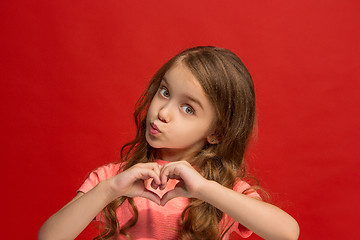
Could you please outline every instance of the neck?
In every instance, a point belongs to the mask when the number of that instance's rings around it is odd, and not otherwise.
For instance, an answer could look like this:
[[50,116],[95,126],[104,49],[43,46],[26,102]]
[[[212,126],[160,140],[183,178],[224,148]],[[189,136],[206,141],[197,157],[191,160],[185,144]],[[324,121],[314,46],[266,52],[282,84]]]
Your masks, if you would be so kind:
[[187,160],[194,156],[194,154],[190,154],[180,149],[170,149],[162,148],[157,150],[157,158],[161,159],[162,160],[170,162],[174,162],[183,160]]

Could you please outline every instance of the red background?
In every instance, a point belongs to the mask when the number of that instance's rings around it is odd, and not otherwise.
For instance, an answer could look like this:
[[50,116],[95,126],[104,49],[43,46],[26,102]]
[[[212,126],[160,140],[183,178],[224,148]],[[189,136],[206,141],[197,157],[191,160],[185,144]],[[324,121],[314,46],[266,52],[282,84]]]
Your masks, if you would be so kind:
[[[3,239],[34,239],[40,226],[48,217],[71,199],[89,172],[98,166],[117,159],[121,145],[133,136],[132,112],[137,99],[154,72],[168,59],[181,50],[196,45],[215,45],[231,49],[241,57],[252,74],[256,87],[259,124],[258,139],[248,156],[253,172],[272,195],[274,202],[297,219],[301,229],[300,239],[354,239],[358,238],[359,192],[359,130],[360,20],[359,15],[360,5],[358,1],[288,1],[284,0],[270,1],[122,1],[116,0],[92,1],[31,1],[9,0],[0,2],[1,57],[0,61],[1,159],[3,168],[1,176],[2,213]],[[86,239],[94,233],[88,228],[78,239]]]

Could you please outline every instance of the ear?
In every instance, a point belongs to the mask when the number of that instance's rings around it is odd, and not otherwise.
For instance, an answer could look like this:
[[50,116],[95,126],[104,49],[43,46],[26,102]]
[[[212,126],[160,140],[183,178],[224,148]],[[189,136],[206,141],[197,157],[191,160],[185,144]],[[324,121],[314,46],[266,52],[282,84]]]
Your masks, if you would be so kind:
[[212,133],[208,135],[207,138],[208,143],[213,144],[218,144],[219,142],[219,137],[216,135],[218,134]]

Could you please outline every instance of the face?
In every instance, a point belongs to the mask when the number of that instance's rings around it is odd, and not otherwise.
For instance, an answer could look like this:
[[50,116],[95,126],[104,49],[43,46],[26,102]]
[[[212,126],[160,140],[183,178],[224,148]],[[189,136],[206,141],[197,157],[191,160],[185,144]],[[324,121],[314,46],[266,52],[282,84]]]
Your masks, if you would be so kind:
[[200,84],[190,71],[180,63],[176,64],[166,72],[158,90],[151,102],[147,115],[146,139],[149,144],[161,152],[172,151],[185,155],[197,153],[212,137],[212,132],[216,119],[215,110]]

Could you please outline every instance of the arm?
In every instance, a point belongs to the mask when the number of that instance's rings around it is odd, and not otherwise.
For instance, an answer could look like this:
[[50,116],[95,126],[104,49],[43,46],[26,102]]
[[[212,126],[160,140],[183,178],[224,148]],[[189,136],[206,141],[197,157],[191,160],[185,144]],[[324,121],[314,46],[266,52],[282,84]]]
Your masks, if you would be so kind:
[[109,185],[107,182],[103,181],[87,193],[86,194],[78,193],[75,198],[48,219],[41,227],[38,233],[38,240],[49,239],[75,239],[105,206],[112,201]]
[[144,164],[138,164],[119,174],[107,180],[102,181],[91,190],[85,194],[83,193],[78,193],[75,198],[48,219],[41,227],[38,233],[38,239],[41,240],[50,239],[54,240],[59,239],[75,239],[104,207],[119,196],[136,197],[144,197],[157,203],[160,204],[160,198],[154,193],[149,191],[145,188],[143,180],[154,178],[154,185],[161,184],[158,175],[160,171],[160,167],[155,163],[146,163]]
[[164,166],[161,172],[161,184],[160,188],[165,188],[168,177],[178,179],[180,179],[180,181],[174,190],[170,191],[163,196],[161,203],[163,206],[168,201],[178,196],[197,198],[206,202],[214,206],[230,216],[235,220],[261,237],[265,239],[297,239],[299,234],[299,228],[297,222],[288,214],[275,206],[247,196],[230,189],[226,188],[214,181],[210,181],[202,177],[190,164],[184,161],[171,163]]
[[237,221],[264,239],[298,239],[299,233],[299,228],[297,222],[289,215],[278,207],[250,197],[227,188],[214,181],[208,181],[199,189],[198,198],[214,206],[224,212]]

